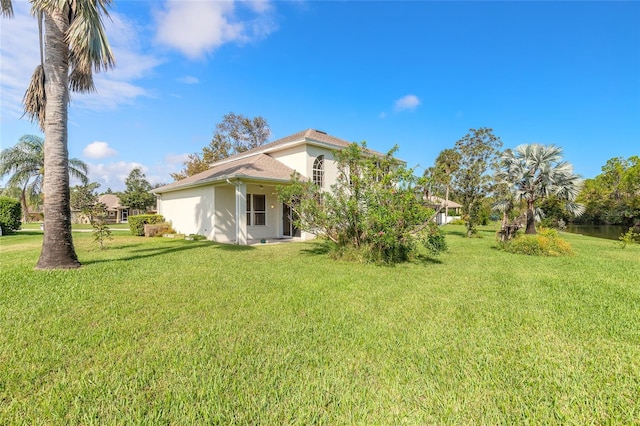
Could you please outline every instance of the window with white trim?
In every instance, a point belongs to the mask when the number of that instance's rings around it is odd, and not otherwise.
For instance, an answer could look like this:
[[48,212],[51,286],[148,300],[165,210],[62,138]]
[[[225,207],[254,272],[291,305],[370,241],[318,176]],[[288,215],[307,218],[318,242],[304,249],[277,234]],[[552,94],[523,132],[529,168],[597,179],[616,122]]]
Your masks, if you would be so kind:
[[247,226],[266,226],[266,194],[247,194],[247,207],[246,211],[247,219]]
[[319,155],[315,160],[313,165],[312,174],[313,183],[319,185],[317,186],[323,187],[324,177],[324,155]]

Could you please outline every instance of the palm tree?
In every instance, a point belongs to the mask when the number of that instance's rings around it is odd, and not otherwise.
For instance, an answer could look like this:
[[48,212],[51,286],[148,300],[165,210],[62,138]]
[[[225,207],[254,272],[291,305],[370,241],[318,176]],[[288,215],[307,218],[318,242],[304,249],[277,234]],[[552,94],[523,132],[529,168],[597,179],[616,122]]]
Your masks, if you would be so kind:
[[[108,69],[116,64],[104,31],[102,16],[108,16],[107,7],[112,0],[30,0],[33,15],[38,17],[39,29],[44,21],[44,38],[41,31],[41,64],[37,66],[24,99],[26,114],[33,120],[37,120],[45,134],[44,153],[45,174],[43,180],[43,188],[46,195],[44,206],[44,225],[45,231],[41,254],[35,269],[61,269],[76,268],[80,266],[73,244],[71,229],[68,147],[68,114],[69,90],[88,92],[94,90],[92,72]],[[0,0],[0,14],[9,17],[13,15],[11,0]]]
[[562,149],[553,145],[546,146],[538,144],[524,144],[519,146],[514,150],[507,150],[501,155],[499,171],[496,175],[498,182],[506,184],[517,202],[524,201],[527,205],[525,234],[535,234],[536,204],[541,201],[553,195],[565,203],[564,208],[571,214],[578,216],[584,212],[584,206],[575,202],[584,182],[579,175],[573,173],[573,168],[571,164],[562,160]]
[[[0,177],[10,174],[12,175],[7,182],[8,187],[15,187],[20,188],[20,195],[23,213],[23,222],[28,222],[28,205],[27,198],[34,199],[42,192],[42,186],[44,175],[44,139],[34,135],[23,135],[15,146],[0,151]],[[78,178],[84,183],[88,182],[87,174],[88,170],[87,164],[77,158],[67,160],[70,177]]]
[[435,161],[436,179],[445,187],[445,220],[448,220],[448,208],[450,191],[453,177],[453,173],[459,169],[460,155],[455,149],[446,149],[441,151]]

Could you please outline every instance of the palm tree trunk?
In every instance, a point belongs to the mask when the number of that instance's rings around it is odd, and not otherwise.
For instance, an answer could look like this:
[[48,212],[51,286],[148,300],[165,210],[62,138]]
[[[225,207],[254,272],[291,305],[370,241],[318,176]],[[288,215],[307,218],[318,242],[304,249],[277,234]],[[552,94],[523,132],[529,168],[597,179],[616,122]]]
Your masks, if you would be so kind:
[[21,199],[23,218],[23,223],[28,223],[29,215],[28,207],[26,199],[26,188],[23,188],[21,192]]
[[529,201],[527,203],[526,223],[526,227],[525,234],[536,234],[535,222],[534,207],[534,203]]
[[449,185],[446,185],[445,194],[445,213],[444,224],[447,224],[449,215],[448,214],[448,207],[449,193],[449,189],[450,189]]
[[68,160],[68,131],[67,127],[69,94],[68,90],[69,56],[69,46],[64,37],[69,26],[68,6],[62,10],[49,12],[45,12],[45,61],[44,65],[46,104],[44,133],[45,131],[44,156],[45,170],[43,184],[45,197],[44,204],[44,236],[42,250],[36,269],[65,269],[76,268],[80,266],[72,241]]

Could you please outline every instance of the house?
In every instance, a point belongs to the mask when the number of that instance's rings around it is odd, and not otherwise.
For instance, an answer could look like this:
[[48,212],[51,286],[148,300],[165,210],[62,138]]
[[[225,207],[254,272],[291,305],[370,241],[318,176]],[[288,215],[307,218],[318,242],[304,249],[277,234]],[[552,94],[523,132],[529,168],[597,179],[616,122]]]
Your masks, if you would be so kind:
[[119,197],[115,194],[103,194],[98,197],[98,202],[104,204],[106,207],[107,214],[106,221],[108,223],[128,223],[128,215],[133,214],[128,207],[121,205]]
[[[107,214],[106,221],[109,224],[124,223],[128,223],[128,217],[132,215],[149,213],[153,213],[155,211],[151,210],[143,212],[136,209],[131,209],[127,206],[123,206],[120,201],[118,195],[109,193],[110,194],[103,194],[98,197],[98,202],[104,204],[106,207]],[[89,223],[89,218],[80,211],[73,210],[72,213],[72,223]]]
[[315,236],[296,229],[291,219],[291,208],[279,201],[276,191],[276,186],[288,183],[294,171],[327,189],[336,181],[338,171],[333,152],[348,147],[350,143],[318,130],[308,129],[214,163],[209,170],[152,190],[157,195],[157,211],[180,233],[202,235],[213,241],[243,245],[262,240],[289,238],[311,239]]
[[[431,195],[431,196],[426,197],[426,204],[429,208],[433,208],[437,212],[435,220],[438,225],[446,224],[461,218],[461,205],[453,201],[443,199],[439,197]],[[447,215],[447,209],[449,214]]]

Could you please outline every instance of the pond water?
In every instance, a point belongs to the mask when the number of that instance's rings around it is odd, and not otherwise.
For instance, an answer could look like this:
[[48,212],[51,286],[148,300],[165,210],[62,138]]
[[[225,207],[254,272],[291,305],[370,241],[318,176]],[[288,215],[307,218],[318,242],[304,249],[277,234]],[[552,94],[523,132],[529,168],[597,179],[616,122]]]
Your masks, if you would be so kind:
[[602,238],[615,240],[619,239],[620,235],[628,231],[628,227],[621,225],[580,225],[568,224],[565,230],[568,232]]

